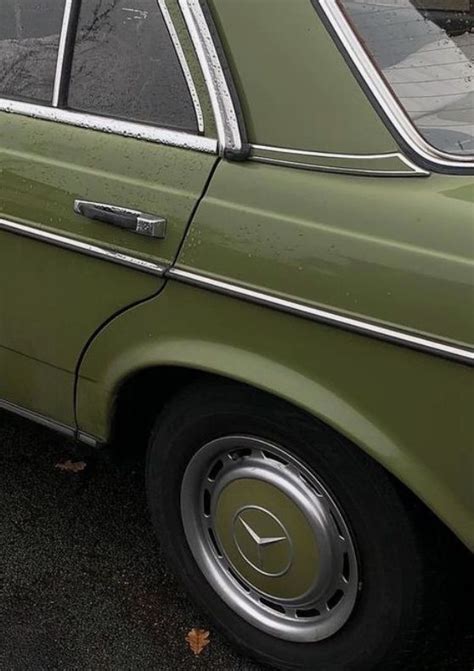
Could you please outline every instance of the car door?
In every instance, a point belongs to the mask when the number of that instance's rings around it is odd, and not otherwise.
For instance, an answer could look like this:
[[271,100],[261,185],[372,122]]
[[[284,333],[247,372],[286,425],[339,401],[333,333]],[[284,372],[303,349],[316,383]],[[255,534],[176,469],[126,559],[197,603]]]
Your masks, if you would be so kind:
[[172,23],[170,12],[178,16],[173,0],[45,0],[41,4],[30,0],[5,0],[0,7],[0,404],[19,411],[38,414],[70,427],[74,425],[73,397],[75,372],[83,347],[103,323],[128,306],[157,293],[164,283],[163,273],[176,256],[192,212],[200,198],[216,159],[216,142],[203,134],[212,123],[204,117],[199,97],[205,96],[198,80],[196,90],[185,54],[187,38],[182,27]]

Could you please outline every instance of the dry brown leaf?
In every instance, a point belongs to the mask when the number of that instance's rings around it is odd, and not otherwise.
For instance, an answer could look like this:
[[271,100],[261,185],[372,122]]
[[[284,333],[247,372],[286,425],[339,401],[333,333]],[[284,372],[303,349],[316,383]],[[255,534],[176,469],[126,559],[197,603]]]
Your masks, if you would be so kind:
[[210,642],[209,639],[209,631],[201,629],[193,628],[187,633],[186,639],[191,649],[195,655],[199,655]]
[[82,461],[74,462],[70,460],[66,460],[65,462],[55,464],[55,468],[65,472],[76,473],[84,471],[87,465],[86,462]]

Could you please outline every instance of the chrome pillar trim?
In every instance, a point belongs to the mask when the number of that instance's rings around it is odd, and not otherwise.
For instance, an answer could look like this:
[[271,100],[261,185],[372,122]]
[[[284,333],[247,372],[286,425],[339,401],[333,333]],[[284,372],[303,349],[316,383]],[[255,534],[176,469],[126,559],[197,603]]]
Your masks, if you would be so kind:
[[166,267],[161,265],[119,252],[112,249],[85,242],[69,237],[50,232],[45,230],[0,218],[0,230],[2,230],[23,236],[82,254],[127,267],[160,277],[164,275]]
[[340,42],[387,118],[403,141],[422,159],[442,168],[457,168],[472,169],[474,165],[474,157],[462,158],[437,149],[428,143],[419,133],[409,118],[372,60],[357,37],[345,15],[337,1],[333,0],[313,0],[321,8]]
[[75,429],[72,427],[56,421],[50,418],[44,416],[36,412],[29,410],[5,400],[0,399],[0,408],[29,420],[33,421],[41,425],[54,430],[62,434],[71,438],[75,438]]
[[177,268],[170,268],[166,273],[167,277],[192,285],[272,308],[304,318],[399,345],[474,366],[474,349],[455,345],[445,341],[387,326],[383,324],[356,318],[323,308],[319,308],[287,299],[207,276]]
[[317,170],[350,174],[359,174],[381,176],[429,176],[429,172],[421,168],[401,153],[371,154],[350,154],[319,152],[252,144],[250,160],[266,163],[297,167],[312,170]]
[[219,146],[219,152],[222,156],[227,152],[241,152],[243,145],[237,115],[227,81],[210,31],[199,0],[178,0],[185,21],[196,51],[208,89],[216,123]]
[[174,45],[188,88],[190,94],[193,102],[199,132],[204,133],[204,118],[199,98],[182,46],[175,28],[165,0],[157,0],[171,39]]
[[160,144],[198,151],[210,154],[217,154],[217,141],[212,139],[179,131],[132,122],[104,117],[87,113],[75,112],[68,110],[0,98],[0,111],[16,114],[48,121],[52,121],[82,128],[154,142]]
[[52,103],[53,107],[58,108],[60,95],[63,74],[68,37],[73,11],[74,0],[65,0],[64,12],[61,30],[54,83]]

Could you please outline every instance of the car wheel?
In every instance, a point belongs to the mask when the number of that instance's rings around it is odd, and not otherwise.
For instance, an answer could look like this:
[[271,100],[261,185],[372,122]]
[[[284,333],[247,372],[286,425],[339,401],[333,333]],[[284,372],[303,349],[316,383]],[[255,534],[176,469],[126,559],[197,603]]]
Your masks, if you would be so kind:
[[159,417],[150,444],[147,468],[147,491],[152,518],[163,548],[175,570],[192,596],[242,652],[276,668],[329,671],[407,668],[406,657],[413,659],[423,632],[424,611],[433,586],[427,578],[422,544],[405,493],[387,472],[337,433],[291,406],[241,385],[223,384],[194,384],[180,393]]

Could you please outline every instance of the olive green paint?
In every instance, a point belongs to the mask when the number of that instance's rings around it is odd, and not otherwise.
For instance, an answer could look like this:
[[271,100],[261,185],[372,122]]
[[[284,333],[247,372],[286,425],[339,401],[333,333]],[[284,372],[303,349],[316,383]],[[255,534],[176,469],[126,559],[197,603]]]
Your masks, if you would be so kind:
[[109,437],[113,403],[124,381],[136,372],[150,367],[177,366],[210,372],[247,383],[291,402],[331,425],[384,465],[422,498],[468,544],[474,548],[474,539],[471,519],[474,502],[471,478],[474,391],[471,370],[463,365],[322,325],[245,302],[170,281],[159,296],[128,311],[110,323],[96,338],[86,354],[80,373],[78,403],[78,421],[81,429],[105,440]]
[[[216,506],[214,518],[218,539],[233,567],[251,585],[268,596],[280,599],[295,599],[303,596],[317,583],[319,570],[319,552],[314,532],[300,509],[290,498],[274,485],[257,479],[241,478],[227,485],[220,494]],[[267,546],[259,547],[241,522],[248,524],[261,537],[272,537],[280,539]]]
[[[182,240],[190,215],[202,191],[216,158],[206,154],[0,112],[0,217],[22,223],[166,265],[172,263]],[[75,368],[84,345],[96,329],[115,312],[158,291],[162,285],[162,279],[0,230],[0,398],[46,415],[66,424],[74,424],[73,392]],[[73,212],[74,198],[110,203],[161,215],[168,219],[166,240],[154,240],[81,217]]]
[[474,191],[471,177],[439,176],[416,179],[353,177],[267,165],[222,163],[218,168],[207,196],[200,206],[178,263],[181,267],[313,305],[320,305],[438,337],[474,344],[474,310],[466,308],[474,305],[473,214]]
[[[136,139],[0,112],[0,156],[2,173],[0,213],[15,220],[33,223],[53,231],[60,231],[80,240],[109,245],[118,251],[126,251],[140,257],[166,263],[173,260],[187,223],[190,213],[216,159],[212,155]],[[168,217],[168,228],[165,240],[152,239],[76,215],[72,210],[75,197],[113,204]]]
[[366,97],[342,56],[337,49],[309,0],[209,0],[225,48],[241,101],[250,141],[259,144],[326,152],[371,154],[397,151],[398,147]]
[[[220,163],[185,240],[188,221],[217,159],[197,152],[0,112],[0,216],[167,265],[181,267],[285,297],[459,343],[473,343],[472,290],[473,178],[436,175],[426,178],[357,177],[253,163]],[[468,546],[474,548],[472,482],[473,388],[470,370],[466,366],[197,288],[151,276],[10,233],[0,232],[0,397],[70,426],[77,415],[78,429],[105,441],[111,436],[112,407],[125,381],[143,369],[162,367],[177,366],[209,372],[246,383],[284,399],[330,425],[387,468],[432,508]],[[353,154],[392,153],[399,150],[325,30],[309,0],[212,0],[213,13],[224,37],[252,142],[314,151]],[[150,240],[77,216],[71,208],[76,197],[116,204],[166,216],[169,224],[165,241]],[[81,352],[85,354],[79,371],[77,405],[74,409],[73,389]],[[209,117],[209,103],[204,100],[205,117]]]

